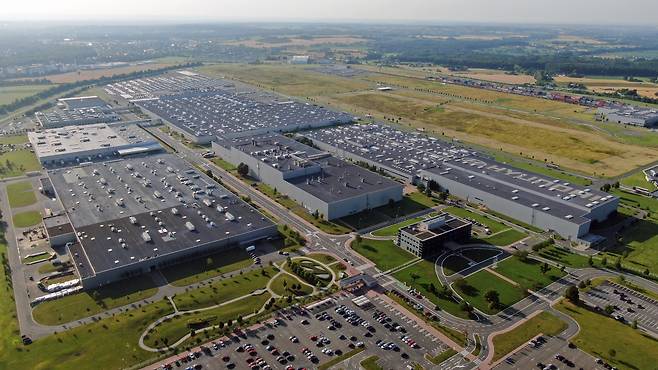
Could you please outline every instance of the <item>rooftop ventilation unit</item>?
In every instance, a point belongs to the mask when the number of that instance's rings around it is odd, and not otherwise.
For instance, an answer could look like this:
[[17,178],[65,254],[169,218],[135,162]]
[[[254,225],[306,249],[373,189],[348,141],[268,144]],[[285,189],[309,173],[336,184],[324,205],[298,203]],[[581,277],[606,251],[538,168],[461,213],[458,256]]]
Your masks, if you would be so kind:
[[150,235],[148,230],[145,230],[141,235],[141,236],[144,241],[145,242],[150,243],[148,242],[152,242],[152,239]]
[[189,221],[185,223],[185,227],[190,231],[194,231],[195,230],[195,226],[190,222]]

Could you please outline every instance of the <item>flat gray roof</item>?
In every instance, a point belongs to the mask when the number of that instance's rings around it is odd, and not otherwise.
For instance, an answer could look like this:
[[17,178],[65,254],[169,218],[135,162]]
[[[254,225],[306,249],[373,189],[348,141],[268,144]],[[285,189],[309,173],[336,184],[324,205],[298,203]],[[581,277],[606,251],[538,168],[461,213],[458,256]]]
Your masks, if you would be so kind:
[[403,186],[397,182],[358,166],[350,164],[334,157],[329,157],[316,161],[323,168],[318,174],[307,176],[301,176],[288,179],[287,181],[303,190],[328,203],[363,195],[369,193],[391,188],[399,188]]
[[104,123],[81,126],[67,126],[59,128],[47,129],[28,133],[28,138],[37,156],[43,160],[47,160],[51,157],[67,154],[83,156],[88,152],[103,149],[110,151],[131,146],[160,146],[159,142],[139,127],[133,124],[115,124],[109,125]]
[[[82,277],[207,244],[237,238],[246,233],[273,226],[272,222],[252,207],[181,159],[171,154],[160,154],[49,171],[50,176],[61,200],[67,211],[80,242],[71,246],[71,252]],[[144,232],[148,233],[148,238],[143,237]],[[106,189],[114,189],[110,194]]]

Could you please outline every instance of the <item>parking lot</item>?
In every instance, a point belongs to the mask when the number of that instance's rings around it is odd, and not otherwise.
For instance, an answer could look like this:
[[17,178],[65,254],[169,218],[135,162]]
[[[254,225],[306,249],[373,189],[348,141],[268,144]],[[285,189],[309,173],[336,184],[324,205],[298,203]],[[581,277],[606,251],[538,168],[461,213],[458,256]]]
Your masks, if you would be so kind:
[[520,350],[509,356],[494,369],[500,370],[521,370],[538,369],[543,370],[570,369],[601,370],[605,369],[602,364],[597,364],[595,358],[575,347],[571,348],[565,340],[559,338],[543,336],[536,346],[529,343]]
[[658,302],[633,290],[612,282],[607,281],[592,289],[585,294],[584,300],[594,304],[598,307],[602,309],[609,305],[614,307],[616,311],[611,315],[621,321],[629,324],[636,320],[639,327],[658,334]]
[[[380,358],[380,364],[395,364],[396,368],[403,368],[408,364],[419,363],[429,369],[430,363],[423,357],[427,353],[435,354],[446,349],[446,345],[431,336],[417,325],[414,321],[402,316],[399,312],[375,303],[368,308],[364,309],[358,308],[351,300],[355,297],[347,293],[341,293],[315,309],[303,310],[293,308],[279,312],[276,317],[267,321],[263,326],[240,335],[236,334],[227,339],[214,341],[206,344],[205,354],[186,362],[176,360],[187,356],[182,354],[173,359],[166,360],[164,364],[171,364],[172,368],[188,369],[200,365],[199,369],[285,369],[314,368],[356,348],[366,348],[361,357],[375,355]],[[161,367],[162,363],[148,367],[150,369]]]

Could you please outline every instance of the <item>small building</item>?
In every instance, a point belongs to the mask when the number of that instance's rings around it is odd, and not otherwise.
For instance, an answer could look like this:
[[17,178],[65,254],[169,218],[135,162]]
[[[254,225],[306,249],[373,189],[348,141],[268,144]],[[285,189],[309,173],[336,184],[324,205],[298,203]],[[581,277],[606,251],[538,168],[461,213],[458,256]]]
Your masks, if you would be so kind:
[[460,242],[466,241],[470,238],[472,226],[470,222],[463,220],[446,213],[442,213],[436,216],[413,224],[399,229],[397,235],[396,244],[401,248],[419,257],[428,257],[438,254],[443,247],[445,242],[451,241]]
[[310,56],[306,55],[295,55],[297,56],[293,56],[290,60],[290,64],[309,64],[310,60]]
[[46,234],[51,247],[62,246],[68,243],[75,242],[76,238],[75,232],[66,214],[61,214],[43,218],[43,222],[46,230]]
[[644,127],[652,127],[658,125],[658,110],[646,108],[625,105],[624,106],[612,107],[603,107],[597,109],[597,120],[612,122],[620,124]]

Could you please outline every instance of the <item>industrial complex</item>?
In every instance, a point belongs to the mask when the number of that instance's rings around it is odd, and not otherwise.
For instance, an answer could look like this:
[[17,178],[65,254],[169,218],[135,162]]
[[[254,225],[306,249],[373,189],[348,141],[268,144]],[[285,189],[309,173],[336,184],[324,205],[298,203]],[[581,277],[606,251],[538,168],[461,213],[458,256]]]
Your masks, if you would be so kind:
[[218,155],[234,165],[245,164],[249,167],[249,174],[295,200],[310,212],[329,220],[346,216],[401,200],[403,185],[358,166],[343,161],[326,152],[316,149],[280,134],[264,134],[254,136],[221,140],[213,143],[213,147]]
[[156,154],[55,169],[48,172],[56,194],[66,212],[69,223],[58,220],[49,221],[48,231],[52,242],[65,243],[84,288],[95,287],[194,257],[276,235],[276,226],[255,209],[179,158],[170,154]]
[[403,132],[383,125],[351,125],[313,131],[304,134],[314,145],[343,157],[367,163],[396,176],[404,178],[414,183],[434,181],[453,195],[537,227],[555,232],[563,237],[587,243],[592,238],[588,236],[592,223],[604,221],[617,210],[618,198],[603,192],[582,187],[542,175],[529,173],[495,161],[478,154],[418,133]]
[[597,119],[604,121],[627,125],[630,125],[644,127],[652,127],[658,125],[658,110],[648,108],[626,105],[621,105],[617,106],[602,107],[597,109]]

